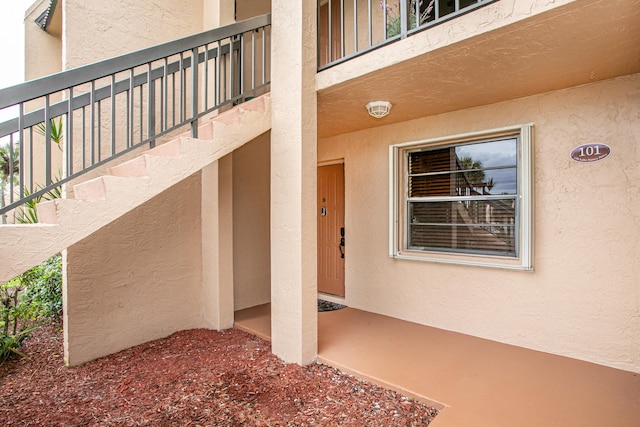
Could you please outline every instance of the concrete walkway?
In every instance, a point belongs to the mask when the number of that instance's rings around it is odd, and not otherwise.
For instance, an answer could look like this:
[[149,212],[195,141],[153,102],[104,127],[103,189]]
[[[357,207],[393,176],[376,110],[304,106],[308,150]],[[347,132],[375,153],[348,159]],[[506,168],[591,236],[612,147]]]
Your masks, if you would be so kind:
[[[484,426],[526,427],[531,426],[597,426],[640,427],[640,374],[624,371],[442,330],[350,308],[318,314],[319,336],[318,361],[441,407],[442,411],[431,425],[435,427]],[[236,327],[268,339],[270,335],[270,308],[268,304],[236,312]]]

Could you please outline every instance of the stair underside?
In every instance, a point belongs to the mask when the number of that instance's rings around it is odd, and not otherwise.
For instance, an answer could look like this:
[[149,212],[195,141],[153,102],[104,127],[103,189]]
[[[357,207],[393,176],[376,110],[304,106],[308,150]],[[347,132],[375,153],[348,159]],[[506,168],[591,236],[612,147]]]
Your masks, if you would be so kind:
[[134,159],[110,168],[108,174],[74,186],[74,199],[58,199],[38,205],[39,224],[20,224],[0,226],[0,283],[4,283],[55,254],[81,240],[167,189],[271,129],[270,98],[267,94],[240,105],[217,116],[199,127],[199,139],[182,136],[143,153]]

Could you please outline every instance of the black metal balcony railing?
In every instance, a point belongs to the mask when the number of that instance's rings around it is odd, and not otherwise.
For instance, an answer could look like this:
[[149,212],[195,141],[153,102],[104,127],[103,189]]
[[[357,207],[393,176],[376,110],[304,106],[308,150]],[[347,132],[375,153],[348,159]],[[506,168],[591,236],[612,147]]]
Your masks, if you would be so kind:
[[0,175],[2,187],[0,213],[4,221],[9,212],[20,215],[20,206],[53,191],[76,177],[132,150],[145,145],[153,146],[157,139],[181,128],[190,128],[192,137],[197,137],[199,119],[219,108],[236,103],[266,91],[269,84],[270,68],[270,37],[271,15],[258,17],[115,58],[60,73],[0,90],[0,110],[12,112],[14,118],[0,123]]
[[318,44],[318,65],[320,70],[342,62],[397,40],[405,38],[412,34],[467,13],[497,0],[318,0],[318,27],[319,31]]

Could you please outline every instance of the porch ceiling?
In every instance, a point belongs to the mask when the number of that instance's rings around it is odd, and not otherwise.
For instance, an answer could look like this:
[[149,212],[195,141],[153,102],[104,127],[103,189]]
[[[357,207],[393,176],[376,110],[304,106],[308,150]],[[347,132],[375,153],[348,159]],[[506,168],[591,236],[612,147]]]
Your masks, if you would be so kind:
[[[516,23],[412,58],[377,70],[324,88],[318,88],[318,134],[320,138],[503,101],[640,72],[640,0],[579,0]],[[365,110],[366,103],[374,100],[386,100],[394,104],[391,113],[383,119],[373,119]],[[341,73],[351,66],[349,61],[321,73]],[[407,39],[379,49],[403,49]]]

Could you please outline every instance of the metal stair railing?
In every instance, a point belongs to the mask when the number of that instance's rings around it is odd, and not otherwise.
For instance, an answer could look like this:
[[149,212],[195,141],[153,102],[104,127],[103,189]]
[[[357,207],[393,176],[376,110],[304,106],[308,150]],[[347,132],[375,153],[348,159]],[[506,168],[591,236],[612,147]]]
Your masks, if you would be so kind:
[[2,181],[0,213],[4,219],[12,211],[16,220],[22,214],[20,207],[43,196],[75,178],[141,146],[154,146],[158,138],[189,129],[192,137],[198,137],[198,120],[224,106],[233,105],[268,91],[270,70],[270,41],[271,15],[267,14],[139,51],[52,75],[0,90],[0,111],[8,111],[14,118],[0,123],[0,177]]

